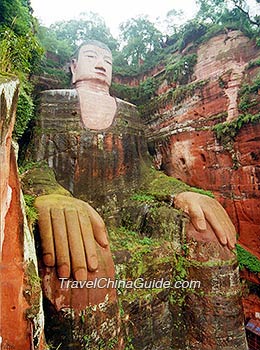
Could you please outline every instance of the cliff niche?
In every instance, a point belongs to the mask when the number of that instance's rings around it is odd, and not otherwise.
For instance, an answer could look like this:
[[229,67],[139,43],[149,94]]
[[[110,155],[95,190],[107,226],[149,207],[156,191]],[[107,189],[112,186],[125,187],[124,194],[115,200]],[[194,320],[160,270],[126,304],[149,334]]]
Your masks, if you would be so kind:
[[[104,307],[115,301],[109,294],[107,300],[100,290],[95,291],[103,306],[103,317],[94,312],[95,299],[85,299],[85,290],[78,290],[77,295],[71,290],[61,290],[56,283],[58,276],[54,264],[47,268],[42,265],[43,288],[44,292],[47,338],[50,343],[65,349],[71,347],[81,349],[87,346],[91,349],[100,343],[100,349],[111,348],[117,349],[132,346],[136,349],[207,349],[246,349],[241,302],[241,290],[236,257],[227,241],[220,243],[208,217],[207,227],[204,233],[199,233],[177,206],[173,208],[174,195],[185,193],[194,198],[202,198],[212,210],[222,214],[222,208],[208,193],[186,184],[178,179],[155,170],[152,166],[146,141],[154,142],[156,164],[162,171],[163,157],[157,151],[160,137],[167,141],[161,130],[155,127],[157,117],[162,121],[166,110],[169,117],[163,128],[172,130],[171,107],[176,110],[181,98],[196,94],[197,88],[204,89],[208,82],[204,80],[194,81],[190,87],[188,78],[184,78],[182,92],[172,81],[170,89],[174,98],[156,99],[147,104],[145,128],[135,105],[118,99],[114,100],[108,93],[108,84],[100,83],[101,79],[96,79],[94,84],[82,67],[75,90],[54,90],[42,92],[36,130],[32,142],[33,157],[38,166],[25,174],[23,178],[24,187],[28,194],[36,196],[58,194],[62,185],[67,191],[64,195],[70,207],[74,199],[70,196],[89,202],[102,215],[109,230],[117,275],[121,281],[156,281],[159,277],[172,283],[189,278],[202,282],[199,291],[187,291],[176,288],[132,288],[119,290],[118,314],[122,316],[121,323],[111,314]],[[105,110],[99,107],[103,100],[115,104],[115,115],[110,119],[107,106],[104,113],[111,122],[107,128],[86,127],[87,119],[82,118],[82,112],[87,117],[92,115],[95,109],[102,114]],[[86,43],[79,49],[78,62],[82,59],[81,53],[94,48],[98,59],[105,53],[109,58],[110,52],[100,44]],[[238,92],[229,88],[226,94],[230,100],[230,118],[234,120],[236,113],[232,96]],[[168,95],[166,80],[157,89]],[[54,209],[47,207],[51,216],[53,231],[55,226]],[[226,223],[223,233],[230,223],[226,216],[218,225]],[[190,64],[195,64],[195,53],[189,53]],[[82,99],[97,108],[89,111],[87,103],[82,105]],[[185,122],[185,117],[179,110],[176,115]],[[75,301],[83,300],[79,308],[75,306]],[[112,334],[109,340],[106,332],[110,330]],[[152,113],[153,109],[158,112],[154,119]],[[241,73],[235,79],[239,82]],[[179,57],[181,64],[186,63]],[[168,76],[175,72],[170,70]],[[66,219],[67,231],[69,226]]]
[[[41,93],[41,103],[30,151],[36,165],[21,176],[24,191],[30,199],[51,193],[87,201],[102,215],[107,226],[114,263],[108,266],[104,259],[99,271],[89,275],[94,279],[108,269],[111,277],[126,281],[199,281],[202,288],[150,288],[117,288],[117,293],[94,289],[90,293],[78,286],[61,289],[55,267],[44,267],[41,248],[37,251],[41,280],[38,275],[34,242],[25,222],[15,155],[11,148],[11,136],[14,120],[18,81],[10,79],[0,81],[1,103],[1,169],[1,295],[3,303],[1,338],[3,349],[44,349],[41,287],[44,295],[45,331],[48,344],[61,350],[84,349],[191,350],[247,350],[245,335],[237,254],[221,245],[209,225],[204,233],[198,232],[183,212],[172,206],[174,193],[190,191],[216,197],[225,207],[237,229],[239,236],[238,253],[242,276],[253,282],[254,290],[244,298],[245,320],[258,317],[260,303],[256,292],[259,284],[259,201],[259,144],[260,140],[259,113],[259,49],[242,32],[229,30],[221,33],[198,45],[190,44],[180,52],[171,52],[169,66],[160,65],[141,77],[129,78],[113,77],[117,84],[127,83],[132,89],[139,88],[148,78],[154,80],[154,96],[138,107],[142,118],[131,103],[116,99],[117,113],[111,129],[95,131],[82,128],[78,95],[74,90],[50,90]],[[19,331],[13,336],[13,322],[19,326]],[[181,68],[176,76],[176,66]],[[73,286],[73,280],[71,275],[69,281]]]

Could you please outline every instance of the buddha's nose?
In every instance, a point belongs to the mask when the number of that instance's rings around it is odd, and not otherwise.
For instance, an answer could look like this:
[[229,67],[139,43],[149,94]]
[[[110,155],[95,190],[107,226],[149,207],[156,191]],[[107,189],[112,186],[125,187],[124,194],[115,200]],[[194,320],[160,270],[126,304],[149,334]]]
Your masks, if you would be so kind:
[[95,69],[105,73],[106,71],[105,65],[104,63],[104,59],[103,61],[100,57],[95,66]]

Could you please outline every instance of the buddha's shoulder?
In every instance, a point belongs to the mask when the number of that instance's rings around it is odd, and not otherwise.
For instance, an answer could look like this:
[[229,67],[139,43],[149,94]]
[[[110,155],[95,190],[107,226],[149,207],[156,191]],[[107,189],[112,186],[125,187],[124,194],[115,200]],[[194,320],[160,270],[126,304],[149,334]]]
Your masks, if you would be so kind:
[[55,89],[51,90],[45,90],[41,92],[41,100],[44,101],[48,100],[49,102],[52,101],[73,101],[78,100],[78,94],[76,89]]
[[126,101],[119,98],[116,98],[117,106],[117,113],[126,113],[128,110],[128,113],[131,113],[138,114],[137,106],[131,103]]
[[[56,89],[54,90],[45,90],[41,92],[40,96],[41,104],[42,108],[48,108],[54,106],[59,106],[64,105],[71,106],[68,108],[74,108],[79,109],[79,98],[78,93],[76,89]],[[136,117],[139,115],[137,108],[135,105],[119,98],[115,98],[117,105],[117,116]],[[111,95],[110,97],[112,100],[113,98]]]

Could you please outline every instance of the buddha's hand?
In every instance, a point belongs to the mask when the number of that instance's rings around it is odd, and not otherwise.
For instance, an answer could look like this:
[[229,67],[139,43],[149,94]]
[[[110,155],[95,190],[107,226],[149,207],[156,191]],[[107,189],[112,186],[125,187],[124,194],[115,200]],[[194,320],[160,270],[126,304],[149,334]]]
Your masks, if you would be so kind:
[[225,210],[221,205],[221,204],[214,199],[202,194],[191,192],[184,192],[176,195],[174,202],[175,207],[180,209],[189,215],[191,221],[194,226],[198,231],[202,231],[206,230],[206,221],[210,224],[216,236],[222,245],[227,245],[231,250],[234,249],[236,241],[236,231],[234,226]]
[[43,261],[46,266],[52,267],[56,266],[57,270],[58,276],[64,278],[70,278],[71,272],[76,280],[87,280],[87,271],[95,271],[98,267],[98,261],[96,249],[96,241],[102,248],[108,248],[108,243],[107,234],[105,225],[102,219],[96,211],[89,205],[85,202],[74,198],[61,195],[52,194],[38,197],[35,202],[35,206],[39,214],[38,224],[40,233],[43,256]]

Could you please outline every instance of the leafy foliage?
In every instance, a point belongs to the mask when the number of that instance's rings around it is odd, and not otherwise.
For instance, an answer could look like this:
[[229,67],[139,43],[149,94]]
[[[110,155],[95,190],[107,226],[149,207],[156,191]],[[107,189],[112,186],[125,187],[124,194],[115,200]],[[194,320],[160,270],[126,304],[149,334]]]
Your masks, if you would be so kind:
[[204,21],[210,21],[213,23],[219,23],[224,16],[225,12],[227,8],[227,4],[225,0],[198,0],[196,1],[199,6],[199,10],[196,17],[201,20]]
[[18,139],[21,137],[33,114],[32,87],[28,81],[28,79],[34,72],[37,68],[43,53],[43,50],[35,34],[36,24],[35,19],[32,17],[30,4],[28,0],[2,0],[0,4],[0,71],[7,73],[13,73],[19,77],[21,85],[17,111],[17,120],[15,126],[15,135]]
[[260,271],[260,260],[255,256],[243,248],[241,245],[237,244],[236,246],[238,258],[239,265],[241,269],[246,268],[255,273],[259,273]]
[[89,13],[82,13],[79,18],[74,20],[64,21],[57,22],[50,27],[50,33],[55,36],[57,41],[61,41],[66,44],[71,48],[72,52],[76,49],[79,44],[89,39],[101,41],[109,46],[111,50],[116,49],[117,45],[116,40],[112,36],[110,32],[103,19],[96,13],[91,12]]
[[33,226],[38,218],[38,213],[35,207],[34,206],[35,197],[34,197],[30,195],[25,194],[24,196],[24,200],[26,205],[25,209],[27,218],[29,223],[29,225],[31,225]]
[[173,104],[177,105],[181,103],[186,98],[192,96],[199,89],[206,85],[208,81],[200,81],[185,85],[181,85],[178,87],[174,87],[170,89],[165,93],[158,96],[156,96],[147,103],[139,106],[139,110],[143,119],[153,115],[161,108],[165,108],[169,104]]
[[181,84],[187,84],[193,72],[193,69],[197,61],[197,55],[195,54],[189,54],[191,55],[186,55],[172,64],[167,65],[166,68],[166,77],[168,81],[169,82],[173,82]]
[[[239,109],[243,112],[247,112],[251,108],[258,105],[258,101],[257,96],[258,98],[258,92],[260,88],[260,75],[258,75],[252,82],[251,84],[245,83],[241,88],[239,92],[240,100],[239,105]],[[256,65],[257,61],[255,61]]]
[[11,28],[4,26],[0,30],[0,49],[1,53],[0,60],[0,70],[3,72],[16,73],[21,79],[25,73],[25,75],[33,72],[36,66],[39,62],[43,51],[37,39],[32,31],[28,32],[24,35],[19,35]]
[[236,25],[237,29],[242,30],[245,34],[250,35],[256,36],[256,38],[259,33],[260,25],[260,16],[258,15],[253,16],[250,14],[249,7],[246,0],[242,0],[197,0],[196,2],[200,7],[196,17],[196,19],[205,23],[214,24],[219,24],[225,26],[232,23]]
[[[65,64],[69,59],[73,52],[73,48],[67,40],[59,38],[58,40],[57,35],[57,33],[53,29],[42,26],[39,26],[38,34],[37,34],[40,41],[46,52],[53,53],[59,57],[59,64]],[[51,64],[55,63],[54,60]],[[46,63],[45,59],[43,62]]]
[[250,123],[259,123],[260,121],[260,114],[250,115],[252,114],[243,114],[245,115],[240,115],[237,119],[231,122],[226,122],[218,124],[216,124],[213,128],[219,141],[224,145],[229,143],[232,142],[239,131],[245,124]]
[[129,63],[137,66],[141,64],[141,61],[147,59],[150,53],[161,49],[162,37],[162,33],[158,30],[156,28],[153,23],[148,20],[147,16],[139,16],[139,17],[131,19],[120,25],[121,32],[120,36],[124,44],[122,51],[125,58],[127,58],[128,62]]
[[199,38],[203,37],[203,35],[205,35],[207,31],[207,24],[202,22],[195,18],[195,19],[188,22],[181,27],[179,35],[179,49],[182,50],[191,42],[195,41]]
[[17,110],[16,123],[15,123],[13,135],[15,139],[20,139],[24,133],[28,125],[28,124],[33,117],[34,113],[34,104],[31,96],[32,92],[32,86],[29,82],[25,82],[21,85],[20,92],[18,101]]
[[260,59],[258,59],[256,60],[250,61],[247,68],[250,69],[251,68],[260,67]]
[[33,27],[32,10],[30,6],[30,0],[1,0],[0,5],[0,28],[5,27],[12,28],[15,34],[19,36],[26,35],[26,33],[30,31]]

